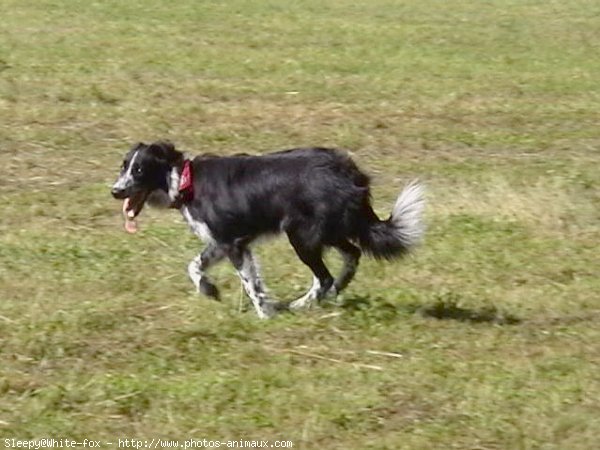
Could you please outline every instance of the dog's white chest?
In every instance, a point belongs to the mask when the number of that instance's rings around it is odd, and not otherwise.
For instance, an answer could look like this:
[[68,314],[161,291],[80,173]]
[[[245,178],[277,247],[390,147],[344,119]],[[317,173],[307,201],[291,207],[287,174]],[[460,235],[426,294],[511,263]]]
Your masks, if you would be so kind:
[[200,238],[203,242],[208,243],[214,241],[212,234],[207,224],[201,221],[194,219],[191,214],[186,205],[181,208],[181,212],[193,233]]

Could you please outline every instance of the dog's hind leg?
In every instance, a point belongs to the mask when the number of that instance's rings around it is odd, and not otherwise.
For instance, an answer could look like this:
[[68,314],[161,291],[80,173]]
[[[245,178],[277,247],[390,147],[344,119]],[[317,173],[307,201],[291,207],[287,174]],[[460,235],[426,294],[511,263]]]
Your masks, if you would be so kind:
[[313,284],[309,291],[302,297],[290,303],[290,309],[295,310],[303,309],[309,307],[314,300],[320,300],[329,295],[335,296],[337,293],[333,284],[334,280],[322,259],[322,247],[312,248],[306,245],[303,240],[294,234],[288,233],[289,240],[301,260],[310,268],[314,275],[313,280]]
[[188,268],[188,272],[189,276],[196,288],[198,292],[218,300],[219,298],[219,293],[218,288],[206,277],[206,272],[210,267],[223,259],[226,253],[223,248],[214,243],[210,243],[196,258],[189,263]]
[[297,310],[309,308],[313,301],[317,298],[319,289],[322,288],[319,279],[315,276],[313,276],[313,283],[310,289],[301,297],[291,302],[289,306],[291,310]]
[[342,240],[333,246],[341,253],[343,260],[343,266],[339,275],[335,280],[334,285],[337,293],[342,292],[352,280],[357,270],[361,254],[361,250],[347,240]]
[[247,247],[233,245],[228,251],[228,257],[236,269],[241,280],[245,291],[251,300],[254,307],[259,317],[263,319],[269,318],[276,314],[277,310],[277,304],[268,300],[262,280],[261,280],[257,265],[251,252]]

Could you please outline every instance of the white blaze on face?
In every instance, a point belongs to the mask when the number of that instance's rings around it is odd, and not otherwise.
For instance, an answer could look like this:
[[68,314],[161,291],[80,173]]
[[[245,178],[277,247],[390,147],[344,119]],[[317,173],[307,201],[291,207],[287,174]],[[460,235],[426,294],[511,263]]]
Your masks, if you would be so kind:
[[125,173],[122,174],[117,180],[113,186],[114,189],[126,189],[127,185],[132,183],[133,181],[132,173],[132,169],[137,158],[139,153],[139,150],[134,153],[134,154]]

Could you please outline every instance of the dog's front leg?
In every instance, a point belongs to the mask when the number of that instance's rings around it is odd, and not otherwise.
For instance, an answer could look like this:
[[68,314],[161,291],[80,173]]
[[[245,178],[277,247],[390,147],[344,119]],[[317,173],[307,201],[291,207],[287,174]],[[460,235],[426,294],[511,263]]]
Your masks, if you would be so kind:
[[277,311],[276,304],[268,300],[256,263],[252,254],[248,248],[241,246],[233,246],[228,250],[228,255],[240,278],[245,291],[251,300],[254,307],[259,317],[263,319],[269,318],[276,314]]
[[211,266],[222,260],[226,254],[226,250],[214,243],[210,243],[196,258],[189,263],[188,268],[189,277],[196,287],[197,291],[205,295],[213,298],[217,300],[219,299],[219,292],[217,287],[207,278],[206,273],[210,266]]

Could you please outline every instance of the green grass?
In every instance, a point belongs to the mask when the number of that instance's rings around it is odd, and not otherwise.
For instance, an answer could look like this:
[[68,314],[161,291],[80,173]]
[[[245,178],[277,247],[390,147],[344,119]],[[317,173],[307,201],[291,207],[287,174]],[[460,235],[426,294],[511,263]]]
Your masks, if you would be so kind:
[[[0,438],[147,439],[284,439],[303,449],[589,449],[597,447],[600,411],[600,263],[600,156],[598,139],[600,4],[585,0],[565,2],[494,0],[484,2],[303,0],[294,2],[99,1],[3,0],[0,43]],[[186,275],[186,265],[201,247],[175,212],[144,211],[139,236],[123,234],[119,204],[110,198],[108,189],[129,144],[167,137],[190,153],[258,153],[305,144],[345,147],[374,178],[375,208],[385,216],[403,183],[418,175],[428,184],[427,239],[413,257],[391,265],[364,259],[356,280],[343,295],[344,307],[325,307],[264,322],[243,308],[239,280],[226,264],[213,271],[224,296],[221,304],[196,296]],[[307,289],[311,276],[282,239],[257,248],[267,283],[275,297],[289,301]],[[327,256],[332,267],[340,267],[335,255]]]

